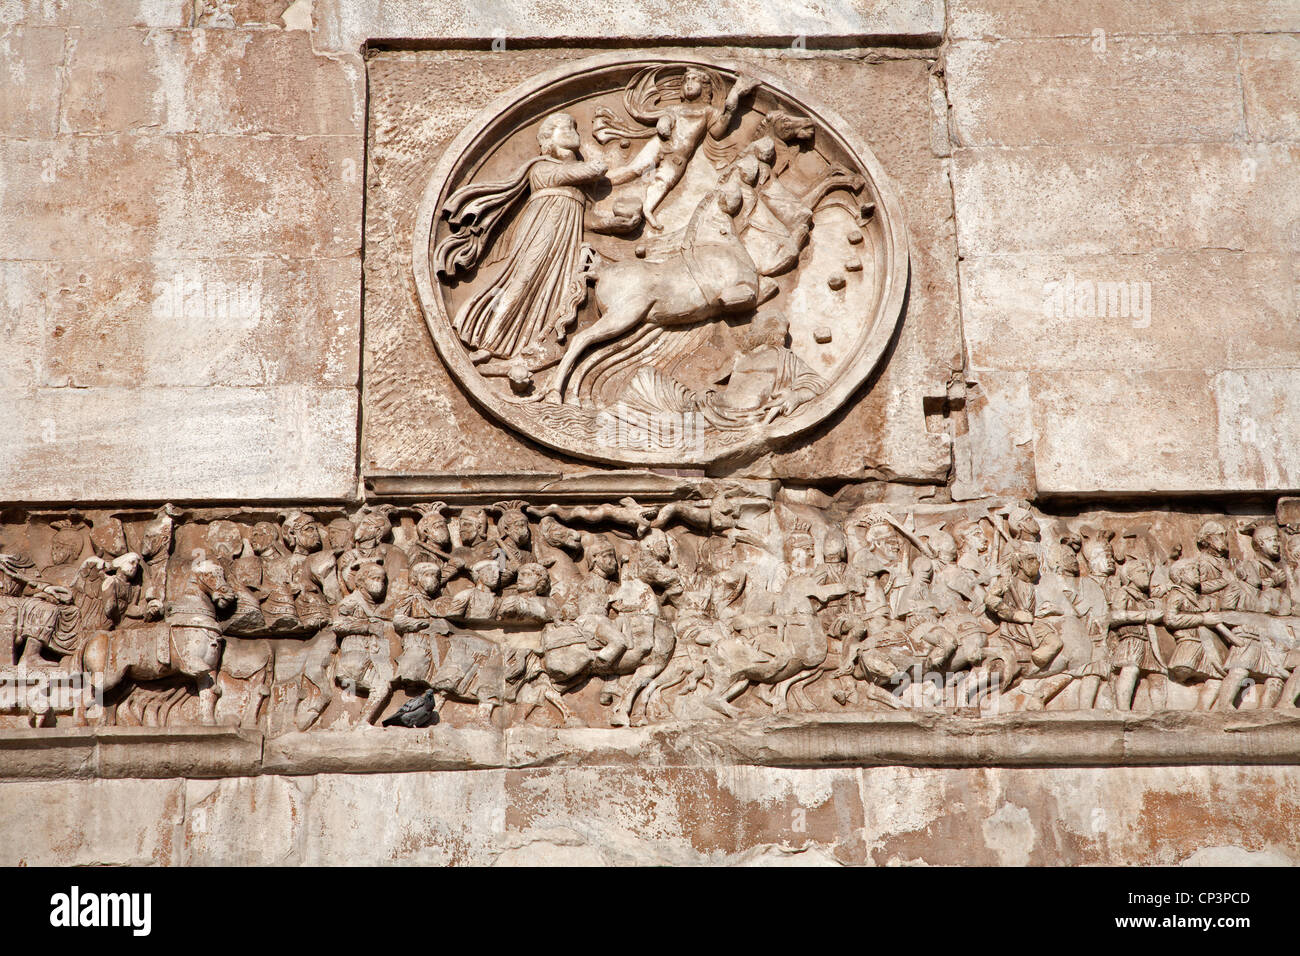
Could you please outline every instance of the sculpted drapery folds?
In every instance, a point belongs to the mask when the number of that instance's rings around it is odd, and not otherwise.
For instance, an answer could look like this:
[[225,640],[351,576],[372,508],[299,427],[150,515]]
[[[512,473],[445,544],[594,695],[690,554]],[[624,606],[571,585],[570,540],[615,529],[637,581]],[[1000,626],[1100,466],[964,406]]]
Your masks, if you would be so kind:
[[528,197],[511,228],[508,251],[494,277],[464,305],[455,317],[454,326],[468,348],[502,358],[541,353],[540,344],[551,334],[562,343],[586,294],[585,278],[581,273],[583,220],[586,198],[582,188],[600,180],[607,169],[601,160],[584,162],[576,158],[581,142],[574,118],[562,112],[546,116],[538,129],[537,138],[542,155],[526,162],[510,181],[464,188],[448,199],[447,216],[459,230],[439,245],[434,254],[438,272],[449,277],[478,265],[493,231],[523,193]]

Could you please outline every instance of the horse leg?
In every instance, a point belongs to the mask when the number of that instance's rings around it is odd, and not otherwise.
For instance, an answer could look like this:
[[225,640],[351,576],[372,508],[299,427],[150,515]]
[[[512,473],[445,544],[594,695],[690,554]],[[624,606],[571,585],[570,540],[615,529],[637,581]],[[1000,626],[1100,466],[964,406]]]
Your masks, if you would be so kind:
[[1296,667],[1292,672],[1286,682],[1279,700],[1276,705],[1278,709],[1294,709],[1297,705],[1297,701],[1300,697],[1300,667]]
[[1281,697],[1283,689],[1283,682],[1280,678],[1270,677],[1265,679],[1262,698],[1258,709],[1272,709],[1276,708]]
[[204,671],[194,676],[195,684],[199,699],[200,707],[200,722],[206,726],[215,726],[217,722],[216,717],[216,702],[221,695],[221,690],[217,680],[217,670],[209,671]]
[[821,675],[823,668],[817,668],[808,673],[805,678],[794,683],[790,689],[797,708],[803,711],[815,711],[816,706],[808,695],[806,691]]
[[264,666],[260,672],[262,676],[260,680],[250,693],[246,705],[241,724],[244,729],[252,729],[257,727],[260,717],[261,708],[271,692],[271,676],[274,668],[273,655]]
[[1081,679],[1080,696],[1078,710],[1089,710],[1095,707],[1101,684],[1101,678],[1096,675],[1087,675]]
[[1040,687],[1031,695],[1026,703],[1026,710],[1044,710],[1049,703],[1074,680],[1070,674],[1059,674],[1054,676],[1043,678]]
[[[87,726],[90,701],[98,696],[98,706],[102,708],[104,696],[122,679],[123,673],[110,676],[107,670],[110,637],[107,632],[98,631],[87,639],[73,661],[71,670],[78,671],[84,684],[74,702],[73,719],[74,726]],[[103,715],[101,710],[99,715],[101,719]]]
[[776,687],[773,694],[773,712],[778,713],[787,712],[790,708],[790,702],[789,697],[791,690],[795,683],[807,676],[805,672],[801,671],[793,676],[779,683]]
[[626,688],[611,720],[611,726],[630,726],[633,708],[640,693],[664,669],[664,663],[653,660],[640,665],[628,679]]
[[553,684],[543,689],[542,694],[544,700],[552,705],[559,714],[565,727],[586,727],[586,722],[576,717],[563,700],[562,695]]
[[740,694],[749,684],[748,680],[742,678],[725,691],[719,692],[715,689],[715,693],[707,694],[703,701],[707,706],[727,717],[738,719],[743,716],[742,712],[730,703],[730,699]]
[[619,336],[630,330],[644,320],[655,302],[647,296],[631,298],[602,315],[595,323],[572,337],[553,379],[546,398],[558,404],[563,402],[568,379],[574,367],[585,351],[593,345]]
[[682,683],[691,674],[691,664],[687,661],[677,660],[651,681],[645,693],[645,713],[648,720],[653,706],[660,715],[669,709],[663,702],[663,692],[668,690]]

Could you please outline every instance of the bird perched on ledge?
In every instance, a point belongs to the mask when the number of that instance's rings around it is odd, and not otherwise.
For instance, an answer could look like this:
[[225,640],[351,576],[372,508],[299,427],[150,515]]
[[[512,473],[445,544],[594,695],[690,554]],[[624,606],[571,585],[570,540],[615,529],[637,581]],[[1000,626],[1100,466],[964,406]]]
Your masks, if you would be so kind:
[[431,688],[419,697],[408,701],[381,724],[385,727],[398,725],[414,728],[426,727],[438,723],[439,717],[435,693]]

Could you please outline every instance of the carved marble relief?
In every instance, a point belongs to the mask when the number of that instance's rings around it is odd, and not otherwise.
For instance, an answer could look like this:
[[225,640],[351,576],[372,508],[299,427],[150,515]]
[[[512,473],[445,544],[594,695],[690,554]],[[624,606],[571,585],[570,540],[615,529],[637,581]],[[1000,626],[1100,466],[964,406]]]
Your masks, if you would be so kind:
[[793,713],[829,715],[888,710],[986,714],[1022,710],[1154,711],[1295,708],[1300,691],[1300,513],[1284,498],[1276,515],[1230,516],[1162,511],[1048,516],[1022,505],[813,506],[737,482],[709,487],[710,496],[643,505],[632,499],[557,503],[370,505],[353,512],[196,512],[36,514],[0,529],[0,681],[4,721],[13,724],[237,724],[270,732],[481,723],[614,726]]
[[415,230],[413,261],[420,302],[437,349],[453,374],[486,411],[533,440],[576,456],[614,463],[682,465],[755,452],[822,421],[852,395],[876,369],[900,318],[908,271],[907,241],[897,200],[873,156],[846,125],[785,90],[779,79],[709,61],[611,56],[587,60],[542,76],[481,114],[446,151],[425,192]]

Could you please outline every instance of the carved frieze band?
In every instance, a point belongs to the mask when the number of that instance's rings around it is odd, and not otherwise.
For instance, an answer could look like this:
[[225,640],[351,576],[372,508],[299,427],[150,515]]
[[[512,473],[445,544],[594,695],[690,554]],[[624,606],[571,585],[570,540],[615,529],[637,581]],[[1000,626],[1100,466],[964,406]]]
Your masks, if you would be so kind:
[[164,507],[154,512],[31,513],[0,528],[0,721],[12,727],[237,725],[273,736],[375,725],[401,734],[406,727],[615,726],[789,715],[823,719],[880,713],[936,713],[976,719],[1034,710],[1112,712],[1295,710],[1300,685],[1300,499],[1280,499],[1274,512],[1247,516],[1178,511],[1045,514],[1018,503],[902,506],[841,502],[810,492],[772,492],[760,483],[710,486],[711,496],[664,501],[507,499],[488,505],[443,502],[275,512]]

